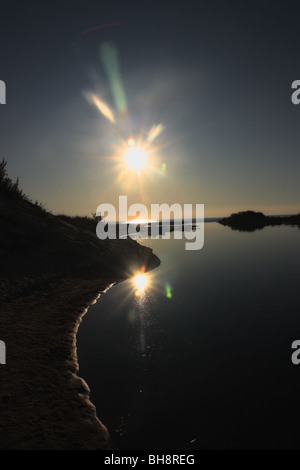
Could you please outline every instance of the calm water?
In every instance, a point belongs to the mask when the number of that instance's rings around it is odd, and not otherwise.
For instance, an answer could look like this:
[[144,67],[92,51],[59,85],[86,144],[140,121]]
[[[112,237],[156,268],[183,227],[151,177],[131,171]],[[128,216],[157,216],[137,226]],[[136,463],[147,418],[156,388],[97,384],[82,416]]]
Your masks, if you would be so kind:
[[185,240],[143,240],[144,244],[152,247],[163,263],[151,273],[151,284],[142,298],[136,298],[131,280],[113,287],[90,308],[79,329],[78,338],[79,375],[85,379],[91,389],[91,401],[96,405],[98,417],[108,426],[115,449],[245,449],[300,448],[300,367],[291,363],[291,343],[300,337],[299,283],[300,265],[300,229],[293,227],[266,228],[252,233],[237,232],[216,223],[205,223],[205,246],[199,251],[184,251]]

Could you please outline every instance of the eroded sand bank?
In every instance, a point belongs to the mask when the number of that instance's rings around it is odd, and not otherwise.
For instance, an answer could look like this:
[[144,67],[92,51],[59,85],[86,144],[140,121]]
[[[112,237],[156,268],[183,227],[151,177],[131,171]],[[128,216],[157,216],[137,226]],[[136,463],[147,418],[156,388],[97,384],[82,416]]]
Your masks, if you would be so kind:
[[[0,365],[0,413],[1,417],[0,434],[0,449],[85,450],[110,449],[109,433],[96,414],[95,408],[89,399],[89,388],[78,372],[78,364],[76,348],[76,334],[82,318],[88,308],[102,291],[110,287],[117,280],[112,278],[103,279],[57,278],[45,278],[37,280],[23,279],[23,287],[27,286],[23,293],[7,301],[1,310],[1,338],[6,344],[6,364]],[[5,280],[2,285],[9,287]]]

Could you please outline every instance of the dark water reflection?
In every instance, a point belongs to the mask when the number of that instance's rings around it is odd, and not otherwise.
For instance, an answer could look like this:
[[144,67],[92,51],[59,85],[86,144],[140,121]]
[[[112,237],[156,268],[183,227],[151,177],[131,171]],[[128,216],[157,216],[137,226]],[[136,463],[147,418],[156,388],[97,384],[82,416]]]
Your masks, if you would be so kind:
[[[205,228],[205,243],[201,251],[184,251],[184,240],[147,240],[142,242],[152,247],[163,263],[153,273],[152,286],[140,300],[135,297],[130,280],[108,290],[89,311],[79,328],[78,339],[79,375],[86,380],[91,389],[91,400],[96,406],[98,415],[108,427],[115,447],[119,449],[261,449],[300,448],[300,403],[300,368],[291,363],[291,343],[300,337],[299,285],[300,263],[300,234],[297,228],[282,226],[251,233],[235,232],[216,223],[206,223]],[[168,299],[166,292],[173,293]]]

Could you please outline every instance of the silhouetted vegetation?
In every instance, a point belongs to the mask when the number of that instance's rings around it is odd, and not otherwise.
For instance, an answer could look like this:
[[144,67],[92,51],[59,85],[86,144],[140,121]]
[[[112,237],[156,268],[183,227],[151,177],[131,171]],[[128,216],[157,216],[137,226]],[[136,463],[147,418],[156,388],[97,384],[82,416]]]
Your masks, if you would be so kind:
[[6,194],[10,198],[16,200],[21,200],[26,201],[34,206],[39,210],[44,213],[49,213],[45,208],[43,204],[37,200],[34,202],[27,196],[19,186],[19,177],[14,183],[8,175],[6,168],[7,162],[4,157],[0,163],[0,194]]
[[261,229],[267,226],[290,225],[300,226],[300,214],[287,216],[266,216],[261,212],[249,211],[240,212],[231,214],[231,217],[224,218],[219,221],[222,225],[228,226],[234,230],[245,231],[252,231]]
[[63,221],[71,224],[76,226],[81,229],[91,231],[95,234],[96,229],[97,221],[94,217],[80,216],[69,216],[62,214],[60,214],[56,216],[56,217]]
[[19,179],[18,179],[14,182],[11,180],[7,173],[6,167],[7,163],[3,158],[0,164],[0,192],[5,193],[9,193],[11,197],[12,197],[16,199],[24,199],[28,200],[28,198],[19,187]]

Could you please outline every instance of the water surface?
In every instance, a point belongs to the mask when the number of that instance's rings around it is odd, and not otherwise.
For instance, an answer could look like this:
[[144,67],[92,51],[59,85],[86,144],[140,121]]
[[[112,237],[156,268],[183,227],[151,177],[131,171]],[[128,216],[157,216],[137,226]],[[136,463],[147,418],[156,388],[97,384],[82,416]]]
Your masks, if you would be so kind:
[[300,368],[291,363],[291,343],[300,337],[299,305],[300,243],[300,230],[296,227],[281,226],[248,233],[234,231],[215,222],[205,224],[205,246],[199,251],[184,250],[184,240],[145,240],[141,243],[152,247],[161,260],[161,266],[151,273],[151,284],[142,297],[135,297],[132,281],[128,280],[112,288],[90,308],[79,329],[78,338],[79,375],[85,379],[91,389],[91,400],[96,406],[98,416],[109,429],[115,449],[261,449],[299,448],[300,394]]

